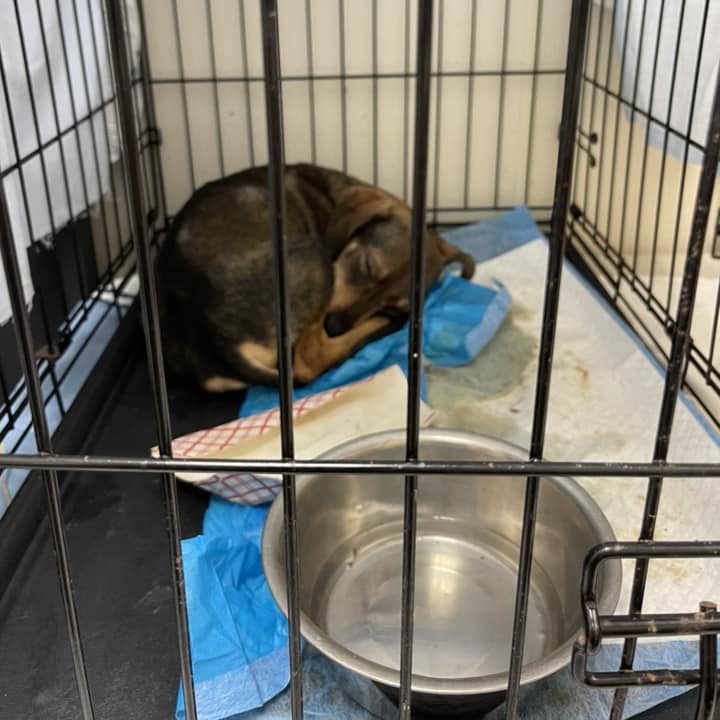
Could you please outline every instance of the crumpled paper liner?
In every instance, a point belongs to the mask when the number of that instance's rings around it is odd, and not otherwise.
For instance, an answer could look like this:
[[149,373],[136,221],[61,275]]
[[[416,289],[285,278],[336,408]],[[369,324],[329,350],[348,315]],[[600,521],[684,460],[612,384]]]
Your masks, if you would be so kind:
[[[365,435],[405,427],[407,411],[407,381],[399,367],[393,366],[365,380],[300,399],[293,406],[295,445],[298,459],[312,459],[349,440]],[[277,408],[254,416],[237,419],[219,426],[195,432],[175,439],[172,444],[173,457],[248,460],[273,460],[281,457],[280,412]],[[250,505],[259,505],[273,500],[281,488],[281,475],[253,475],[245,473],[205,473],[177,472],[178,478],[221,496],[229,501]],[[421,400],[420,416],[421,426],[428,426],[434,417],[433,411]],[[159,448],[153,447],[152,456],[159,456]]]

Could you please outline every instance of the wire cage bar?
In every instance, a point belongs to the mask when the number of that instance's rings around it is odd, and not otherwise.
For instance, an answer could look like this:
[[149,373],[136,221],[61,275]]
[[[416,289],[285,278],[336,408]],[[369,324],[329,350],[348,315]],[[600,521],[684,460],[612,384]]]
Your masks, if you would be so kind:
[[[713,3],[705,0],[693,8],[687,3],[596,3],[593,9],[592,50],[584,61],[580,129],[570,228],[572,244],[600,281],[610,301],[664,366],[670,358],[686,250],[685,238],[690,233],[696,189],[700,181],[699,158],[708,148],[697,122],[701,91],[712,102],[712,90],[709,79],[700,87],[712,57],[711,26]],[[688,369],[682,384],[709,417],[715,428],[720,427],[718,356],[720,284],[713,273],[713,227],[705,235],[705,301],[692,329]],[[614,53],[612,38],[615,27],[627,26],[618,53]],[[718,203],[717,193],[710,198],[711,213]]]
[[[411,235],[412,246],[408,356],[408,386],[406,440],[406,461],[413,461],[419,458],[420,398],[422,364],[422,319],[425,290],[424,284],[425,268],[425,233],[430,99],[430,76],[433,20],[433,0],[422,0],[418,5],[416,107],[414,136]],[[402,576],[400,659],[400,720],[409,720],[411,716],[412,657],[413,645],[418,482],[416,474],[405,476]]]
[[[530,460],[540,460],[544,453],[545,436],[556,329],[559,307],[561,277],[565,250],[565,220],[568,210],[573,162],[574,129],[577,124],[579,102],[581,58],[584,54],[590,5],[589,0],[580,0],[573,3],[567,56],[563,105],[550,237],[550,247],[547,268],[542,328],[534,405],[530,453]],[[530,590],[534,536],[540,487],[540,476],[532,474],[527,479],[525,493],[511,649],[507,704],[507,717],[514,718],[517,714],[525,641],[527,614]]]
[[[431,474],[526,477],[505,717],[514,720],[518,713],[540,476],[650,478],[638,542],[595,547],[586,560],[581,593],[586,634],[575,644],[572,668],[577,679],[591,686],[616,688],[610,720],[621,719],[628,687],[657,684],[695,684],[701,686],[697,717],[710,720],[716,706],[718,611],[710,599],[703,599],[696,614],[643,615],[643,597],[651,558],[720,557],[718,542],[661,543],[653,540],[664,478],[720,477],[719,462],[667,462],[675,408],[689,366],[697,369],[707,387],[720,392],[714,348],[720,311],[720,285],[709,345],[701,349],[692,333],[695,300],[720,156],[720,78],[715,93],[707,141],[700,145],[687,131],[678,203],[683,202],[690,149],[704,153],[685,253],[680,210],[673,222],[671,268],[666,289],[658,290],[653,266],[646,281],[640,276],[640,223],[628,232],[629,199],[610,196],[606,213],[600,213],[603,177],[630,185],[634,138],[630,136],[624,169],[620,144],[620,106],[657,122],[637,101],[637,77],[629,100],[612,87],[610,50],[603,66],[607,26],[601,22],[607,1],[573,0],[564,68],[541,64],[540,39],[549,5],[539,0],[533,22],[536,38],[529,70],[509,66],[511,1],[502,6],[502,54],[500,70],[477,69],[479,4],[472,0],[467,69],[446,68],[443,51],[447,2],[404,2],[402,70],[383,70],[378,47],[378,2],[371,3],[371,70],[361,72],[349,63],[346,2],[338,2],[338,72],[323,71],[314,51],[313,0],[304,2],[307,73],[282,73],[281,20],[277,0],[261,0],[259,7],[263,72],[254,67],[248,52],[249,24],[246,2],[239,2],[237,34],[242,38],[242,76],[220,73],[212,4],[207,0],[202,7],[209,45],[209,75],[189,72],[178,0],[168,2],[174,31],[178,76],[150,74],[151,57],[142,49],[139,77],[134,77],[123,0],[102,0],[108,55],[114,78],[112,93],[100,106],[115,109],[123,148],[121,190],[111,175],[112,194],[127,195],[109,210],[101,203],[101,228],[107,263],[92,284],[86,281],[77,241],[73,245],[79,305],[64,304],[64,327],[71,335],[86,321],[109,286],[108,312],[120,311],[124,282],[113,283],[122,265],[136,263],[144,338],[151,381],[160,456],[156,458],[75,455],[54,452],[45,406],[52,397],[62,406],[61,380],[52,359],[38,358],[24,301],[23,284],[4,190],[0,187],[0,242],[24,379],[23,389],[13,389],[0,368],[0,386],[4,407],[0,438],[11,429],[25,402],[31,411],[38,451],[0,453],[0,467],[42,471],[45,484],[53,542],[83,719],[94,717],[70,570],[57,473],[62,470],[161,474],[165,493],[184,712],[188,720],[197,718],[183,569],[176,472],[261,472],[282,474],[288,606],[291,712],[293,720],[303,719],[300,590],[295,479],[299,473],[404,475],[399,719],[412,718],[413,640],[418,477]],[[308,83],[307,117],[312,161],[320,157],[318,101],[322,83],[336,83],[340,89],[342,170],[351,166],[347,87],[365,80],[370,84],[370,165],[374,182],[381,182],[381,85],[388,80],[400,82],[404,128],[398,182],[413,211],[405,461],[351,461],[295,460],[292,407],[293,385],[284,182],[287,124],[283,112],[283,92],[294,83]],[[166,86],[178,91],[189,190],[198,187],[205,171],[197,159],[189,98],[193,87],[209,86],[219,174],[230,171],[221,108],[224,87],[237,87],[247,128],[247,153],[251,165],[262,156],[253,92],[260,82],[264,91],[280,398],[281,457],[270,461],[174,458],[151,249],[170,221],[173,201],[167,201],[154,96]],[[550,221],[550,240],[529,459],[524,462],[422,461],[420,449],[420,402],[424,284],[424,226],[429,215],[435,223],[503,207],[504,112],[513,77],[531,77],[527,155],[522,183],[524,201]],[[554,462],[543,459],[563,265],[569,241],[596,275],[606,274],[615,306],[633,314],[632,293],[670,336],[665,383],[652,461],[631,462]],[[541,78],[563,79],[562,109],[552,201],[532,202],[531,162]],[[478,82],[487,76],[499,80],[492,199],[475,204],[470,189],[474,99]],[[462,124],[466,155],[458,205],[441,198],[443,121],[442,98],[456,79],[467,79],[467,114]],[[701,667],[689,670],[634,671],[633,664],[637,638],[661,634],[698,635]],[[599,616],[593,594],[599,565],[611,556],[636,559],[631,605],[627,615]],[[589,672],[586,659],[609,637],[626,638],[620,669],[606,674]],[[39,120],[31,90],[32,114],[52,235],[57,235]],[[71,129],[63,128],[52,90],[53,142],[72,134],[79,149],[83,118],[73,103]],[[12,127],[15,161],[1,175],[18,174],[27,224],[32,227],[23,156]],[[93,167],[100,183],[100,146],[111,152],[106,115],[101,139],[92,125]],[[61,146],[62,174],[67,205],[73,207],[66,159]],[[91,206],[87,173],[83,165],[82,194],[86,214]],[[415,67],[411,67],[411,8],[415,8]],[[48,349],[56,349],[46,309],[43,322]],[[92,31],[92,55],[100,65],[101,41]],[[89,71],[83,66],[83,91],[90,108]],[[672,286],[684,253],[684,269],[677,295]],[[675,132],[669,117],[659,123],[667,139]],[[610,140],[612,151],[598,161],[598,145]],[[147,2],[140,12],[141,37],[146,37]],[[72,1],[75,32],[81,35],[77,0]],[[62,31],[65,71],[69,81],[68,42]],[[612,237],[612,219],[620,213],[619,239]],[[641,170],[649,165],[647,143],[641,149]],[[22,16],[15,0],[15,20],[22,39]],[[627,33],[620,60],[620,76],[626,65]],[[0,78],[9,99],[4,67],[0,61]],[[663,198],[664,157],[657,198]],[[22,46],[27,82],[31,85],[26,52]],[[138,92],[144,99],[145,113],[138,112]],[[702,29],[707,21],[710,0],[706,0]],[[36,0],[37,15],[43,28],[41,4]],[[640,184],[640,207],[648,195]],[[660,209],[653,218],[657,238]],[[51,393],[42,388],[49,377]]]
[[[28,394],[36,440],[40,452],[53,453],[52,442],[45,415],[40,382],[36,367],[32,335],[25,308],[25,301],[19,267],[11,230],[4,190],[0,185],[0,251],[5,270],[8,292],[12,307],[16,333]],[[49,518],[53,545],[75,673],[80,700],[83,720],[92,720],[94,716],[80,631],[80,626],[73,591],[57,473],[49,467],[44,473]]]
[[355,461],[311,460],[237,460],[204,458],[120,457],[94,455],[34,454],[16,454],[0,454],[0,467],[37,469],[54,468],[59,470],[108,472],[117,471],[134,473],[181,472],[210,472],[245,473],[338,474],[466,475],[497,475],[505,477],[517,477],[535,474],[562,477],[624,477],[643,478],[660,473],[667,478],[720,477],[719,463],[703,462],[612,462],[500,461],[439,461],[435,460],[399,461],[374,461],[370,463]]
[[[720,154],[720,76],[718,76],[708,131],[706,148],[698,190],[676,318],[673,331],[672,346],[667,370],[654,451],[654,461],[667,460],[674,416],[682,380],[688,361],[691,341],[690,330],[697,289],[701,261]],[[653,540],[662,490],[663,476],[650,476],[639,540]],[[630,614],[635,615],[641,612],[649,565],[644,558],[636,563],[630,606]],[[636,639],[630,637],[624,645],[621,669],[626,670],[632,667],[636,646]],[[626,693],[621,689],[616,692],[612,713],[613,720],[621,720]]]
[[[0,52],[1,110],[8,141],[0,161],[0,175],[11,198],[11,221],[19,243],[18,254],[25,293],[31,290],[26,272],[31,272],[35,293],[30,319],[35,336],[39,375],[52,432],[64,418],[77,395],[77,376],[94,356],[93,342],[118,325],[133,300],[133,256],[125,191],[126,175],[115,160],[120,151],[115,137],[116,97],[109,73],[110,62],[103,3],[91,0],[19,3],[14,0],[3,31],[4,44]],[[0,437],[9,451],[27,449],[32,438],[27,389],[9,342],[13,323],[4,316],[0,320]],[[154,156],[159,139],[152,125],[154,117],[144,54],[132,70],[133,95],[145,97],[144,112],[137,111],[141,138],[141,166],[148,205],[148,221],[152,226],[165,209],[158,188],[163,176]],[[33,43],[24,40],[25,34],[36,37]],[[21,112],[26,105],[29,123]],[[46,87],[47,101],[39,95]]]
[[[273,277],[275,296],[281,424],[281,450],[283,459],[292,460],[294,456],[294,437],[292,407],[293,386],[288,279],[288,258],[285,212],[283,116],[277,4],[275,0],[262,0],[262,23],[269,166],[268,176],[271,214],[271,228],[273,247]],[[290,666],[291,674],[291,712],[294,720],[303,717],[302,680],[302,667],[300,637],[299,570],[297,547],[295,480],[293,473],[283,473],[284,534],[287,577]]]
[[[140,298],[147,357],[150,370],[159,448],[162,456],[172,457],[172,436],[161,341],[157,294],[148,235],[145,225],[145,197],[143,193],[141,159],[136,131],[136,118],[133,102],[132,84],[128,64],[128,51],[121,0],[106,0],[109,37],[116,83],[121,135],[126,150],[124,157],[127,167],[131,227],[140,282]],[[185,715],[188,720],[195,720],[197,715],[192,670],[190,641],[181,546],[181,531],[176,479],[171,472],[163,475],[171,562],[173,568],[177,635]]]

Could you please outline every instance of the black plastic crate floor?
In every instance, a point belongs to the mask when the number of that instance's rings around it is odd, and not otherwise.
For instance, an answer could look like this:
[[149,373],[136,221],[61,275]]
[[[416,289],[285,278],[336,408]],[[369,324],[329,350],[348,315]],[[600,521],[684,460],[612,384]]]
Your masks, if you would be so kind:
[[[90,682],[98,718],[169,718],[173,715],[179,674],[175,637],[174,607],[162,481],[158,476],[108,473],[75,475],[65,479],[64,504],[71,563]],[[28,549],[0,604],[0,718],[72,720],[80,716],[63,612],[48,533],[45,525]],[[141,354],[134,354],[115,392],[109,398],[86,448],[87,452],[111,454],[146,454],[155,437],[150,385]],[[231,419],[238,408],[237,398],[221,397],[201,400],[198,396],[172,396],[174,427],[179,433]],[[184,537],[199,533],[207,496],[181,483],[179,494]]]
[[[97,717],[109,720],[136,718],[166,720],[174,715],[179,673],[175,636],[175,618],[162,484],[160,477],[113,473],[72,475],[64,480],[64,504],[69,547],[88,670]],[[76,720],[80,713],[62,607],[46,523],[28,548],[0,602],[0,717],[4,720]],[[97,454],[146,454],[155,437],[152,397],[138,336],[125,370],[108,397],[83,450]],[[208,397],[171,388],[170,401],[175,435],[227,421],[237,414],[238,396]],[[181,483],[179,490],[183,537],[199,533],[207,496]],[[695,691],[637,717],[681,720],[694,717]]]

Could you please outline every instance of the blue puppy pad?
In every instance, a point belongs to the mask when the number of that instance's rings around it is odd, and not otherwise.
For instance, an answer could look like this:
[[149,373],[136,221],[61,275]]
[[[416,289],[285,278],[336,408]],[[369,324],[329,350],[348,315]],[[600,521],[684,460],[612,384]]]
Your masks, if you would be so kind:
[[479,263],[487,261],[535,240],[542,236],[527,207],[521,206],[496,217],[482,222],[453,229],[443,233],[443,237],[449,242],[470,255]]
[[[307,720],[337,718],[344,720],[397,720],[397,708],[372,682],[341,667],[332,662],[308,645],[303,656],[303,686],[304,716]],[[290,692],[286,691],[263,707],[252,711],[242,716],[242,720],[288,720],[291,716],[291,703]]]
[[[260,553],[261,536],[269,505],[249,507],[232,504],[213,496],[204,519],[204,534],[182,542],[196,701],[199,720],[223,720],[261,706],[284,689],[289,682],[288,635],[286,622],[274,603],[263,574]],[[183,697],[180,689],[175,718],[184,720]]]
[[[423,325],[423,355],[430,363],[440,366],[456,366],[468,364],[495,335],[510,307],[509,292],[499,284],[494,288],[483,287],[451,275],[446,275],[435,285],[426,298]],[[408,327],[407,322],[402,329],[367,345],[341,365],[326,373],[313,382],[294,391],[294,400],[310,395],[359,381],[393,365],[398,365],[407,375]],[[278,389],[258,386],[249,389],[240,412],[240,417],[250,416],[279,406]],[[423,376],[421,391],[423,399],[427,398],[425,381]]]
[[444,367],[454,367],[466,365],[472,361],[494,336],[508,313],[511,303],[508,291],[498,282],[495,289],[473,284],[452,276],[447,276],[442,280],[439,290],[428,297],[425,308],[423,356],[433,365]]

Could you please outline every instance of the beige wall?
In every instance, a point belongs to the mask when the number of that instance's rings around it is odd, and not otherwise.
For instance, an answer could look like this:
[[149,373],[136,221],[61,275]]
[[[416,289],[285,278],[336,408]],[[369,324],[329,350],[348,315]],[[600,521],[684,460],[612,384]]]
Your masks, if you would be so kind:
[[[528,205],[550,205],[563,79],[560,74],[538,76],[532,133],[530,123],[533,67],[536,48],[537,0],[511,3],[505,59],[508,70],[523,72],[505,79],[501,134],[498,129],[501,82],[497,75],[467,77],[470,61],[472,1],[456,0],[443,3],[442,71],[460,74],[441,81],[441,111],[438,117],[438,85],[433,81],[429,188],[431,204],[446,207],[465,207],[464,186],[466,157],[469,165],[469,206],[494,206],[497,147],[500,134],[500,165],[497,201],[504,206],[525,201],[525,168],[529,168]],[[171,213],[192,191],[186,135],[189,129],[197,185],[221,175],[214,87],[213,83],[155,84],[158,121],[163,130],[163,163]],[[215,70],[218,78],[262,78],[259,3],[215,0],[211,4]],[[245,102],[249,94],[253,129],[252,144],[255,163],[265,163],[264,96],[262,82],[219,82],[217,92],[225,173],[240,169],[251,163]],[[404,148],[412,152],[413,80],[407,82],[410,110],[404,118],[405,80],[401,78],[384,78],[377,81],[379,184],[401,195],[405,189]],[[346,82],[348,172],[373,180],[373,80],[355,79]],[[178,0],[181,52],[185,78],[207,78],[213,76],[206,4],[197,0]],[[152,73],[156,80],[179,79],[178,45],[171,0],[145,2]],[[330,79],[314,82],[318,163],[342,166],[341,81]],[[316,75],[338,76],[342,70],[339,49],[339,5],[337,0],[312,0],[312,67]],[[377,71],[381,74],[405,73],[405,0],[383,0],[377,3]],[[286,156],[289,162],[311,159],[310,82],[287,80],[284,84]],[[373,72],[371,0],[345,0],[346,74],[367,74]],[[279,0],[283,74],[300,77],[308,74],[305,3],[297,0]],[[494,0],[477,1],[475,71],[493,73],[502,68],[503,4]],[[566,29],[569,18],[569,0],[544,1],[537,49],[539,69],[563,69],[566,50]],[[415,2],[410,2],[410,72],[414,71]],[[470,84],[473,92],[470,156],[465,149]],[[241,4],[245,9],[248,68],[244,68],[240,15]],[[440,117],[438,184],[434,186],[436,126]],[[460,222],[479,215],[453,212],[437,219]],[[183,87],[186,93],[189,123],[184,120]],[[438,36],[435,32],[434,67],[438,62]],[[528,160],[528,139],[532,134],[532,151]]]
[[[650,286],[655,299],[675,317],[700,172],[698,165],[684,166],[680,159],[646,143],[644,129],[637,123],[631,123],[628,113],[612,96],[596,91],[593,99],[592,85],[585,83],[581,112],[581,128],[599,133],[599,141],[592,149],[598,164],[593,168],[588,166],[588,154],[577,153],[577,180],[574,191],[575,200],[608,243],[616,258],[620,256],[646,286]],[[711,256],[720,202],[720,182],[717,185],[710,212],[692,329],[693,344],[707,357],[713,355],[716,368],[720,359],[720,330],[717,326],[716,309],[719,296],[720,260]],[[617,47],[610,49],[612,12],[594,5],[588,50],[588,74],[605,81],[610,57],[610,89],[616,96],[620,90],[620,54]],[[634,317],[632,324],[639,335],[658,340],[666,354],[670,347],[670,340],[660,320],[648,307],[648,292],[639,285],[634,288],[626,277],[620,280],[617,292],[626,316]],[[720,415],[720,399],[697,370],[691,366],[688,371],[688,381],[705,402]],[[614,280],[620,277],[616,265],[600,250],[593,253]],[[605,281],[609,290],[614,291],[613,283]],[[597,54],[598,38],[602,42]],[[613,173],[613,153],[616,159]]]
[[[657,254],[655,272],[666,275],[669,270],[678,216],[680,245],[687,244],[700,170],[698,165],[689,165],[684,173],[682,161],[668,153],[664,160],[661,149],[646,145],[643,127],[636,123],[631,124],[627,111],[612,97],[596,90],[594,101],[592,87],[586,83],[581,112],[581,127],[599,132],[599,144],[593,147],[599,163],[587,173],[588,156],[584,153],[578,153],[578,181],[575,192],[575,199],[584,200],[587,192],[588,202],[585,210],[593,221],[597,217],[597,228],[628,261],[633,264],[637,237],[637,268],[640,275],[648,274],[655,235],[655,220],[659,209],[659,219],[655,244]],[[588,53],[588,73],[605,81],[610,56],[610,87],[613,93],[620,93],[620,70],[619,53],[615,47],[609,55],[608,45],[612,37],[611,26],[612,12],[593,6]],[[720,270],[720,261],[709,259],[713,231],[720,198],[720,184],[711,209],[711,221],[706,246],[708,257],[703,269],[706,274],[717,277]],[[662,192],[659,196],[661,177],[664,173]],[[613,175],[613,152],[617,158]],[[596,52],[599,37],[601,41],[600,53]],[[606,115],[603,134],[603,111]],[[682,197],[680,191],[685,175]]]

